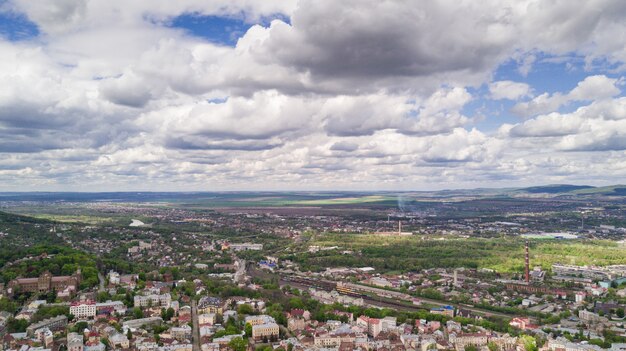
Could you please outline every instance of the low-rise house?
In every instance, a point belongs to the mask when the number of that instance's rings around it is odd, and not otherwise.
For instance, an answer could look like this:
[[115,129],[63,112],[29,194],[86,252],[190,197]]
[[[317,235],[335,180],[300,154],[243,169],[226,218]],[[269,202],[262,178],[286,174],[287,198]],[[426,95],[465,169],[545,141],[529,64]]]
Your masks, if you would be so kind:
[[72,332],[67,335],[67,350],[70,351],[83,351],[84,347],[83,342],[83,335],[76,333]]
[[109,337],[109,343],[110,341],[112,347],[114,348],[118,348],[127,349],[130,347],[130,341],[127,336],[123,333],[117,333],[110,336]]

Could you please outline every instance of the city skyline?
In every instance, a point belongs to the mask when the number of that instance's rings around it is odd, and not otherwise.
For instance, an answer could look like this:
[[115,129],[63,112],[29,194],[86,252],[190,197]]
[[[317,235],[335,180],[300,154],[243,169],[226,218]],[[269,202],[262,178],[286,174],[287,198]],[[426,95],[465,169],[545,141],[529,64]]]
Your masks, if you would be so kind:
[[133,191],[308,190],[432,190],[466,188],[520,187],[547,184],[621,185],[626,176],[626,98],[624,94],[626,51],[626,5],[618,1],[588,1],[578,5],[567,1],[454,2],[386,1],[157,1],[128,3],[120,1],[71,1],[39,2],[8,0],[0,4],[0,191]]

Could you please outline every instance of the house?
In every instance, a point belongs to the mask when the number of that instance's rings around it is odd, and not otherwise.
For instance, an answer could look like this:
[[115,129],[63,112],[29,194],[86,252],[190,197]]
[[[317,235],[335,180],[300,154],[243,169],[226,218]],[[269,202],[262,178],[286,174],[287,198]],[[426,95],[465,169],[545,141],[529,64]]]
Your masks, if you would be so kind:
[[118,348],[127,349],[130,347],[130,341],[126,335],[122,333],[117,333],[110,336],[109,337],[109,343],[110,341],[112,347],[114,348]]
[[289,318],[288,319],[288,328],[290,331],[294,331],[301,330],[305,329],[306,323],[304,319],[305,318],[291,317]]
[[524,330],[529,330],[538,328],[538,326],[531,324],[529,318],[525,317],[517,317],[512,319],[509,323],[510,326]]
[[82,351],[84,350],[83,339],[83,335],[76,333],[72,332],[67,335],[67,350],[70,351]]

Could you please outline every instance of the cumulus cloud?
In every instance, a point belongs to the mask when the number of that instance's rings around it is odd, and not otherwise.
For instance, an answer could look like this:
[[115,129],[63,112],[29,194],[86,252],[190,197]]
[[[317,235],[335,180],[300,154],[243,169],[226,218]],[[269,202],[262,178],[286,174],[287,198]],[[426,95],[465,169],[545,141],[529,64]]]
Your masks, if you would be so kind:
[[510,81],[497,81],[489,84],[489,90],[492,99],[497,100],[505,99],[512,100],[517,100],[521,98],[526,97],[531,95],[531,89],[529,85],[525,83]]
[[587,77],[582,81],[578,83],[576,87],[566,94],[558,93],[550,94],[544,93],[527,102],[521,102],[517,104],[512,108],[512,112],[525,117],[536,115],[556,110],[560,107],[574,101],[589,101],[605,99],[618,95],[622,92],[619,87],[621,80],[610,78],[604,75],[595,75]]
[[[453,1],[305,0],[168,1],[132,2],[117,0],[65,0],[50,2],[8,0],[0,9],[24,15],[39,28],[40,36],[17,42],[0,39],[0,183],[6,188],[58,189],[87,183],[86,189],[191,188],[213,184],[219,188],[425,187],[435,182],[451,186],[492,185],[496,182],[529,182],[534,175],[561,181],[572,179],[589,167],[589,176],[606,181],[626,176],[626,166],[615,154],[626,150],[626,104],[621,89],[626,50],[626,4],[617,0],[593,0],[572,6],[571,1],[502,1],[462,2]],[[567,63],[573,56],[586,63],[590,74],[569,91],[542,93],[547,89],[524,80],[539,62],[555,58]],[[181,15],[229,17],[252,25],[231,48],[171,26],[174,20]],[[481,99],[512,100],[512,111],[526,120],[484,129],[471,108],[492,103]],[[495,75],[497,69],[508,62],[517,68],[516,76]],[[475,92],[487,84],[488,96]]]

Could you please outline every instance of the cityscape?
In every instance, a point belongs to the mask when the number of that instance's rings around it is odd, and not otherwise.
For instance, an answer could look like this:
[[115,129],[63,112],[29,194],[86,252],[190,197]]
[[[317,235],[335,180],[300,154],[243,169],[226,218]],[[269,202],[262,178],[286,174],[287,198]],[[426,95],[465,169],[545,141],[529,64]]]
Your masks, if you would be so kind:
[[2,324],[4,350],[224,350],[271,349],[294,350],[576,350],[585,351],[622,350],[626,345],[624,310],[626,303],[626,200],[620,187],[600,188],[580,194],[563,186],[545,186],[542,193],[531,187],[484,194],[480,191],[391,193],[117,193],[115,201],[100,193],[66,194],[11,194],[0,201]]
[[0,0],[0,351],[626,351],[626,1],[622,0],[131,0]]

